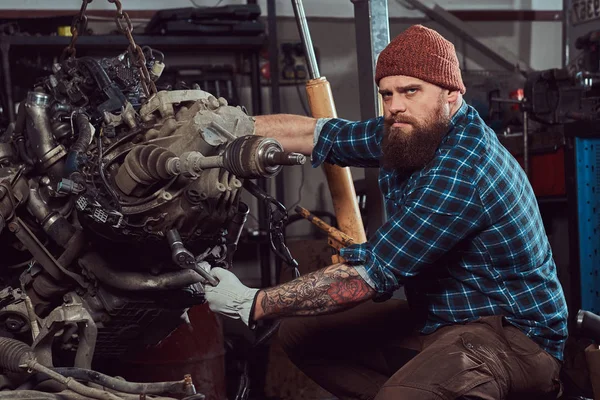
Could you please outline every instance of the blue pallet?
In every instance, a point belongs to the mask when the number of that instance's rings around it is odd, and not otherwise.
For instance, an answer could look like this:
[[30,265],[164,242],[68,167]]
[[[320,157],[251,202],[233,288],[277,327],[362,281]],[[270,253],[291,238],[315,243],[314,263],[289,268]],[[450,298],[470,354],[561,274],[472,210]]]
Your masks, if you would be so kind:
[[576,138],[575,148],[576,166],[579,247],[580,265],[581,299],[582,309],[588,310],[598,314],[600,310],[600,211],[600,139],[596,138],[592,139]]

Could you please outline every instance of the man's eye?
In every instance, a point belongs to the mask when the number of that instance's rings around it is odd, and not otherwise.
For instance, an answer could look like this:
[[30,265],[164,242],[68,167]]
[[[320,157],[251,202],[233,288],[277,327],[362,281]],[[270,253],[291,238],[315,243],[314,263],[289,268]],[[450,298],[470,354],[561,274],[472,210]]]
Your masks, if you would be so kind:
[[408,94],[414,94],[419,90],[415,88],[411,88],[413,89],[407,89],[406,92]]

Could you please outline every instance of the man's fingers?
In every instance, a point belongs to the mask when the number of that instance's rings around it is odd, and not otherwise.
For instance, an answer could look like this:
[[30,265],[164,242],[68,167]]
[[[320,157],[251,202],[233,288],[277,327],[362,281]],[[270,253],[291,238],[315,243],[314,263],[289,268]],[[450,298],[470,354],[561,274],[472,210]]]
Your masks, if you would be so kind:
[[218,279],[220,281],[225,278],[230,274],[232,274],[232,273],[224,269],[219,267],[215,267],[210,270],[210,274],[214,277]]

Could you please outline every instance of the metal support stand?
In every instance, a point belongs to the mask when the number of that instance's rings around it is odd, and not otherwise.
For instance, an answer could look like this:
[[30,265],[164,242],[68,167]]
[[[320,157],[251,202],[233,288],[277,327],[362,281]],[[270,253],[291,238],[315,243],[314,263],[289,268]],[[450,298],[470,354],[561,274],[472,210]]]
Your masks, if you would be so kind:
[[[361,119],[369,119],[379,116],[381,112],[380,98],[374,80],[375,70],[377,57],[389,42],[389,21],[387,0],[351,0],[354,5],[358,69],[359,77],[359,92],[361,115]],[[367,233],[372,234],[386,221],[386,215],[382,197],[378,182],[379,169],[370,168],[365,170],[367,194]]]
[[[271,114],[277,114],[281,112],[280,102],[279,69],[279,52],[277,26],[276,0],[267,0],[268,22],[269,57],[271,92]],[[275,198],[284,204],[285,198],[285,182],[283,170],[275,179]],[[279,284],[280,275],[283,265],[282,261],[277,256],[275,259],[275,281]]]
[[[529,178],[529,145],[528,141],[529,131],[529,120],[528,122],[529,115],[528,111],[524,110],[523,113],[523,168],[525,173]],[[526,100],[522,101],[525,102]]]

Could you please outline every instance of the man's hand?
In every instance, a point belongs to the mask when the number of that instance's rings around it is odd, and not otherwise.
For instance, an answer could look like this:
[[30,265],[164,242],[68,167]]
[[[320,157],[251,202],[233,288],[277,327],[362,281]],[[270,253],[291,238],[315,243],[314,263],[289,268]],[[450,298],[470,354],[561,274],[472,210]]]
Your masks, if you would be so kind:
[[232,273],[222,268],[216,267],[210,271],[211,275],[219,280],[219,284],[214,287],[209,285],[205,285],[205,296],[210,308],[213,312],[220,313],[234,319],[241,319],[247,325],[249,325],[250,316],[258,289],[249,288],[242,284],[238,278]]

